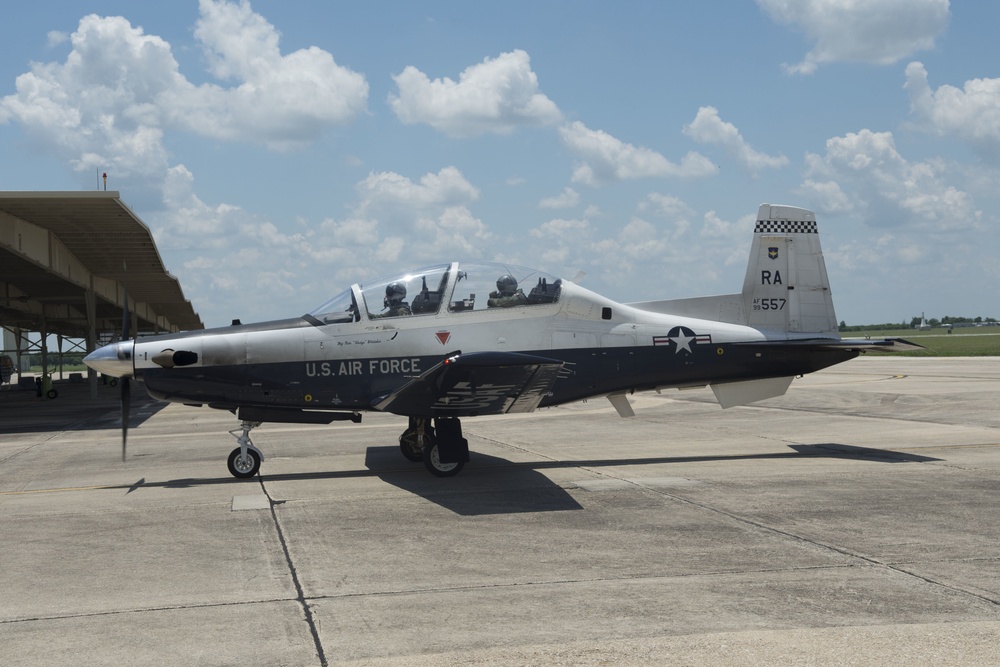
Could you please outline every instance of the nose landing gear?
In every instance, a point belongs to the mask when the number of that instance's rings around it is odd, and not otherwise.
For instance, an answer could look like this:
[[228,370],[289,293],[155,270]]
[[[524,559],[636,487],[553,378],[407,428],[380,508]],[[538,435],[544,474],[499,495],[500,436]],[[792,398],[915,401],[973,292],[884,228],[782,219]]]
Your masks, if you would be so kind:
[[242,479],[250,478],[257,474],[264,457],[261,451],[252,444],[248,433],[262,423],[243,420],[240,428],[228,432],[235,437],[239,446],[229,454],[227,461],[229,471],[234,477]]

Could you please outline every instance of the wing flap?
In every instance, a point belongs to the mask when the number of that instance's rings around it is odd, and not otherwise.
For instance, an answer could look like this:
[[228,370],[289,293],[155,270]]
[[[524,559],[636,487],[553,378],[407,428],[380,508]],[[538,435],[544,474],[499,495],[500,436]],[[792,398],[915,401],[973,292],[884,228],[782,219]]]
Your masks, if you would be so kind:
[[508,352],[481,352],[451,356],[386,396],[376,399],[372,405],[374,409],[402,415],[447,416],[453,417],[508,413],[530,412],[536,409],[555,381],[564,362],[533,355]]

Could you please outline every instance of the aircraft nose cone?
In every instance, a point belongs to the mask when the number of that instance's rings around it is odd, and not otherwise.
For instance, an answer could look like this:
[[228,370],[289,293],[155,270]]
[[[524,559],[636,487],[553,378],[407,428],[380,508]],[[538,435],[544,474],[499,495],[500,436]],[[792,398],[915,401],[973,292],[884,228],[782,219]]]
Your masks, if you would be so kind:
[[86,356],[83,360],[87,366],[106,375],[116,377],[131,376],[134,372],[132,356],[133,346],[133,341],[127,340],[105,345]]

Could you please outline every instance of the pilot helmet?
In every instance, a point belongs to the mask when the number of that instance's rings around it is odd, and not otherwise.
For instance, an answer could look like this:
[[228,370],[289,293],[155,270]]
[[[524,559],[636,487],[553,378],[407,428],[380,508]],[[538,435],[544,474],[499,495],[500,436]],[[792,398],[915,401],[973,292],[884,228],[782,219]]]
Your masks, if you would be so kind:
[[392,282],[387,285],[386,290],[386,302],[398,302],[403,300],[406,296],[406,290],[404,285],[399,282]]
[[510,295],[514,294],[518,287],[517,281],[509,274],[504,274],[496,281],[498,292],[503,295]]

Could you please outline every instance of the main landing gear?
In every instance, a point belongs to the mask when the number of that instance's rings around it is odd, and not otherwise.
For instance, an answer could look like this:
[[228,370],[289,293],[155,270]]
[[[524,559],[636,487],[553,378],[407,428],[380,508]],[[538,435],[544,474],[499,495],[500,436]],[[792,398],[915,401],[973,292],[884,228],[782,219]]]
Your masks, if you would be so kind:
[[235,437],[239,446],[230,453],[227,462],[229,471],[233,476],[241,479],[250,478],[256,475],[264,458],[262,452],[253,445],[248,433],[262,423],[243,420],[240,428],[228,432]]
[[[469,460],[468,442],[462,435],[460,420],[456,418],[409,417],[409,426],[399,437],[400,449],[404,457],[413,462],[423,462],[428,471],[439,477],[449,477],[458,474]],[[229,471],[235,478],[246,479],[256,475],[264,458],[263,454],[252,442],[249,435],[251,430],[261,425],[260,421],[241,420],[241,427],[228,432],[237,440],[238,446],[229,455],[227,461]]]
[[413,462],[423,462],[428,471],[439,477],[449,477],[458,474],[469,460],[468,441],[462,437],[460,420],[456,418],[433,418],[419,417],[409,417],[409,427],[399,436],[400,448],[403,456]]

